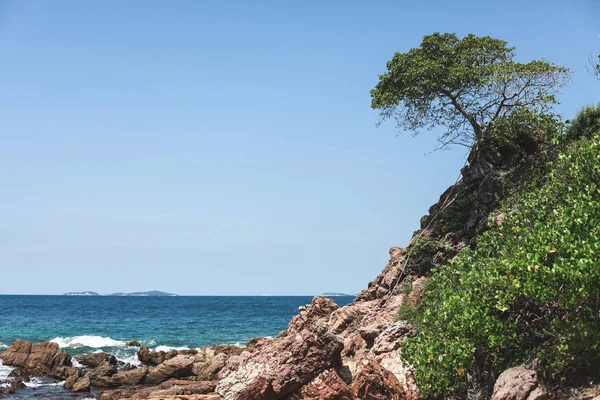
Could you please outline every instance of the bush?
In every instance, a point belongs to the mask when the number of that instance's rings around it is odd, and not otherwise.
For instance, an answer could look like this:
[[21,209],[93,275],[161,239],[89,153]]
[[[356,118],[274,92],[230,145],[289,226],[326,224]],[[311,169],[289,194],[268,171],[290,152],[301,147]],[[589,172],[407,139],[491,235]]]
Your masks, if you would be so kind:
[[543,378],[556,383],[581,375],[597,377],[600,364],[600,232],[600,135],[589,139],[583,138],[566,145],[541,186],[521,195],[498,228],[488,231],[478,238],[478,251],[467,250],[432,274],[419,308],[411,313],[405,313],[421,332],[416,338],[408,339],[401,352],[403,359],[414,366],[418,385],[427,398],[436,398],[452,395],[462,397],[470,385],[484,380],[486,375],[496,376],[506,368],[535,357],[539,358]]
[[434,258],[437,253],[443,249],[439,242],[428,237],[417,237],[407,248],[407,259],[404,272],[408,275],[422,275],[428,273],[435,265]]
[[567,131],[567,136],[571,141],[582,137],[591,138],[596,132],[600,131],[600,104],[593,106],[587,106],[582,109],[573,121],[570,121]]

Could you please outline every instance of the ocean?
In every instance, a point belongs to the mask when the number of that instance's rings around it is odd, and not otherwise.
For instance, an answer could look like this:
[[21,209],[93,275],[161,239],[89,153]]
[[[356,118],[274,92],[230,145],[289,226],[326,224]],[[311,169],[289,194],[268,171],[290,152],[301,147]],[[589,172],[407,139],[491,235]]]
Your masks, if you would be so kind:
[[[72,355],[100,351],[112,354],[124,362],[138,364],[135,347],[126,346],[126,341],[135,340],[148,348],[162,350],[194,348],[217,344],[229,344],[243,346],[248,339],[256,337],[273,337],[286,328],[291,318],[298,313],[298,307],[312,302],[312,296],[187,296],[165,297],[58,296],[0,295],[0,353],[17,338],[34,342],[53,341]],[[28,399],[43,395],[68,398],[70,394],[61,388],[60,383],[37,379],[29,383],[27,388],[17,392],[11,399]],[[6,378],[11,369],[0,362],[0,388],[6,385]],[[331,297],[340,307],[349,303],[355,298],[349,296]]]

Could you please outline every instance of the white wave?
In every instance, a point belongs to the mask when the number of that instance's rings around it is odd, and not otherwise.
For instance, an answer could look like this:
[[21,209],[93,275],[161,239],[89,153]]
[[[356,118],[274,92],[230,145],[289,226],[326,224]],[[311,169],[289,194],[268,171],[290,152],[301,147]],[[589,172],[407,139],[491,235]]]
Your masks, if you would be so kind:
[[189,350],[190,348],[186,346],[178,347],[167,346],[163,345],[159,345],[153,350],[157,351],[161,351],[168,352],[174,350],[180,351],[181,350]]
[[4,380],[7,379],[10,373],[13,369],[12,367],[3,365],[2,359],[0,359],[0,380]]
[[84,336],[66,337],[56,337],[50,341],[56,343],[62,348],[69,347],[89,347],[93,348],[112,347],[124,347],[126,342],[113,339],[109,337],[105,337],[90,335],[82,335]]
[[5,343],[0,342],[0,349],[3,349],[8,348],[8,345],[4,344]]
[[84,365],[79,362],[74,358],[71,359],[72,363],[72,366],[78,368],[84,368]]
[[34,388],[42,387],[57,386],[62,386],[64,385],[64,381],[58,382],[50,382],[46,381],[41,378],[40,378],[35,377],[31,378],[29,382],[24,382],[24,383],[27,387]]
[[138,354],[135,354],[130,356],[119,358],[121,357],[116,357],[118,361],[122,362],[126,364],[130,364],[135,366],[139,366],[142,364],[141,363],[137,355]]

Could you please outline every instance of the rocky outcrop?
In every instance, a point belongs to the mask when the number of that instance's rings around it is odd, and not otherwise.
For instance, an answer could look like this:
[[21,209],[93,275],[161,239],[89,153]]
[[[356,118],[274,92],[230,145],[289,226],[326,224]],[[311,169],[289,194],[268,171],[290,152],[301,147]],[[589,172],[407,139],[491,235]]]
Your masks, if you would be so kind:
[[551,398],[543,387],[539,385],[536,371],[522,366],[512,368],[508,369],[499,376],[495,383],[491,400],[545,400]]
[[219,374],[219,383],[216,391],[226,399],[271,399],[282,398],[299,389],[325,370],[339,363],[343,344],[340,338],[331,333],[322,319],[328,316],[339,307],[332,300],[325,298],[315,298],[310,305],[290,322],[286,336],[270,342],[252,353],[246,352],[238,358],[233,357]]
[[131,340],[126,343],[126,346],[137,347],[141,347],[141,344],[136,340]]
[[9,348],[0,355],[4,364],[13,367],[20,367],[27,375],[34,376],[41,376],[48,375],[54,369],[58,367],[71,366],[71,357],[64,351],[59,348],[58,344],[50,342],[45,342],[33,344],[23,340],[15,340],[9,347]]

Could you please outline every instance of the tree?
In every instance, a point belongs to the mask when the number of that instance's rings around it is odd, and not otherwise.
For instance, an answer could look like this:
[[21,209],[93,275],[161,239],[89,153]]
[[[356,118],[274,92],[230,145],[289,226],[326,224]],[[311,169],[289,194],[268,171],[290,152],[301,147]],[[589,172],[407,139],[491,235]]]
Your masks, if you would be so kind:
[[454,33],[435,33],[424,37],[420,47],[412,49],[405,53],[397,53],[387,64],[387,72],[379,76],[379,81],[371,93],[372,98],[371,107],[380,111],[381,121],[394,117],[400,130],[412,131],[415,136],[422,128],[429,129],[442,125],[446,130],[438,139],[442,149],[453,143],[470,147],[485,137],[491,130],[495,121],[519,111],[548,112],[556,102],[555,94],[568,80],[569,72],[566,68],[554,65],[545,60],[535,60],[525,64],[514,62],[514,48],[507,46],[507,42],[489,37],[480,37],[470,34],[460,40]]

